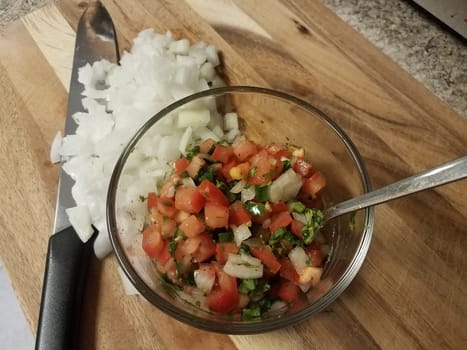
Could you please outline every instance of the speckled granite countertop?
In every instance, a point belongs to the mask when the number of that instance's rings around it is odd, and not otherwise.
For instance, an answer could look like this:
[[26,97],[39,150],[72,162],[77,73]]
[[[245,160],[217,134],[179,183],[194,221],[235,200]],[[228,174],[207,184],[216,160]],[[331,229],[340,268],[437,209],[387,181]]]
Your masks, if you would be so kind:
[[[422,11],[409,0],[320,0],[328,7],[408,72],[459,113],[467,118],[467,45],[459,38],[438,23],[429,15]],[[51,0],[0,0],[0,25],[4,24]]]

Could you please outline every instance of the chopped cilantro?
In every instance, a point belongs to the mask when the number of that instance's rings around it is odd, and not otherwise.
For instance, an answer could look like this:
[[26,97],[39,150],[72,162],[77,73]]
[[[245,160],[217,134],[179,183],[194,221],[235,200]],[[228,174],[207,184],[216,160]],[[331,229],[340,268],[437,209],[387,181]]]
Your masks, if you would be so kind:
[[143,202],[148,198],[142,195],[139,195],[139,199],[142,203]]
[[215,176],[214,171],[211,166],[206,168],[202,168],[199,173],[196,179],[196,183],[199,184],[205,179],[206,179],[213,183],[215,182]]
[[176,250],[177,242],[178,241],[173,240],[169,243],[168,248],[168,250],[170,254],[170,255],[174,256]]
[[243,279],[240,284],[238,288],[239,292],[243,294],[247,294],[255,289],[256,285],[256,281],[253,279]]
[[193,145],[188,145],[186,149],[186,158],[190,160],[200,152],[200,147],[199,145],[195,145],[191,144]]
[[183,264],[178,262],[176,262],[176,271],[177,277],[181,277],[183,272]]
[[302,228],[302,232],[303,242],[306,244],[310,244],[313,240],[315,235],[321,227],[323,223],[324,215],[322,211],[318,209],[313,209],[307,208],[304,212],[307,224]]
[[291,161],[288,159],[282,161],[283,165],[283,171],[285,171],[291,168],[292,167],[291,165]]
[[275,231],[270,237],[269,240],[269,244],[272,245],[273,245],[280,241],[284,235],[288,232],[285,227],[281,227]]
[[187,171],[185,171],[181,173],[181,177],[183,178],[187,178],[190,177]]
[[260,305],[255,305],[255,306],[250,308],[246,308],[242,309],[242,316],[243,318],[248,320],[255,319],[261,317],[261,310],[259,306]]
[[249,248],[246,244],[242,243],[239,248],[239,250],[238,254],[243,254],[251,256],[250,252]]
[[257,167],[255,166],[253,167],[249,170],[248,176],[250,176],[248,177],[254,176],[257,170]]

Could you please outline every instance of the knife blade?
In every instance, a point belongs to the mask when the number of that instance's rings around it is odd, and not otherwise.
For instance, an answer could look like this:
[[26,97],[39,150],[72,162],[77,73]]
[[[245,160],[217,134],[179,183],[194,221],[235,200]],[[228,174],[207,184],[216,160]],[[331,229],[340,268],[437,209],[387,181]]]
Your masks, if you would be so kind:
[[[76,205],[71,192],[74,181],[61,168],[60,173],[53,233],[49,240],[43,284],[38,326],[35,346],[35,350],[74,349],[79,343],[76,338],[79,334],[81,303],[85,285],[87,266],[92,250],[93,238],[86,243],[82,242],[71,225],[65,210]],[[77,126],[71,116],[77,112],[84,112],[81,100],[81,94],[84,88],[78,81],[78,69],[88,63],[104,59],[114,63],[118,62],[118,48],[114,26],[109,14],[102,4],[98,1],[89,5],[81,17],[78,25],[75,46],[64,133],[66,135],[75,133]]]

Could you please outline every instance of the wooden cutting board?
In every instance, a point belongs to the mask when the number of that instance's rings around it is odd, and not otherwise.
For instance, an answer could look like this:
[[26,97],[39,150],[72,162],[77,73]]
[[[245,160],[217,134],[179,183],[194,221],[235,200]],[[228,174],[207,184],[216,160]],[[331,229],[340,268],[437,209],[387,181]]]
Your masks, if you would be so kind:
[[[303,0],[234,1],[204,0],[109,0],[104,2],[116,25],[121,50],[130,49],[132,38],[143,29],[150,27],[195,41],[202,40],[216,45],[222,53],[224,68],[231,84],[252,84],[272,87],[303,97],[330,115],[352,138],[366,162],[372,182],[375,188],[448,160],[467,154],[467,121],[439,100],[317,1]],[[365,349],[467,348],[467,294],[464,290],[467,278],[467,181],[462,181],[377,207],[374,236],[367,258],[355,280],[339,299],[324,312],[293,327],[265,334],[246,336],[220,335],[192,328],[170,318],[138,297],[124,295],[118,275],[114,256],[91,264],[81,342],[82,349]],[[57,1],[10,25],[0,32],[0,163],[0,254],[32,331],[36,330],[48,236],[52,226],[59,169],[48,162],[50,145],[56,132],[63,129],[76,26],[86,3],[78,1]]]

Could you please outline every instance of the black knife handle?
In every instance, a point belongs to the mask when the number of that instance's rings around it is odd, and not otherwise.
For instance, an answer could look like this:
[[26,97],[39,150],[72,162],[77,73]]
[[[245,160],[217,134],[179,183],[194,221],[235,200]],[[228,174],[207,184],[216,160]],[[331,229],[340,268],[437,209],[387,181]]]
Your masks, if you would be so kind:
[[76,349],[78,342],[82,296],[84,291],[86,272],[90,255],[92,251],[92,238],[84,245],[71,226],[49,237],[49,241],[42,293],[41,304],[35,348],[37,350],[53,350]]

